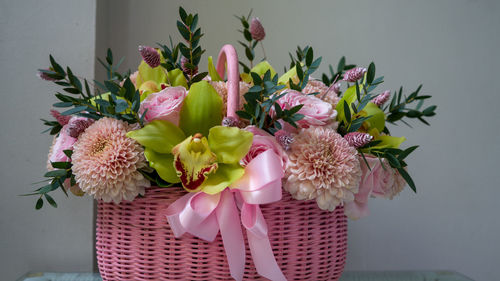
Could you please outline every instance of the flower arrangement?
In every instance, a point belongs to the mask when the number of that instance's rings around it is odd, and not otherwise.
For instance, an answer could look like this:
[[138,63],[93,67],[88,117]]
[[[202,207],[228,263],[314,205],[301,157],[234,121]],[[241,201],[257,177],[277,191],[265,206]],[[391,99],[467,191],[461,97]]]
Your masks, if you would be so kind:
[[[198,25],[198,14],[189,14],[181,7],[177,27],[185,42],[154,47],[138,46],[142,60],[136,72],[123,74],[117,72],[122,60],[116,64],[110,49],[104,62],[99,60],[108,73],[108,80],[90,82],[75,76],[69,66],[65,69],[50,55],[50,68],[39,70],[39,77],[63,87],[63,93],[55,93],[58,102],[52,106],[66,109],[62,112],[51,110],[54,121],[43,120],[54,139],[48,158],[47,184],[28,195],[38,195],[36,209],[41,209],[45,201],[57,208],[56,202],[48,193],[57,189],[79,196],[87,194],[105,202],[131,201],[152,186],[164,187],[167,193],[170,186],[182,186],[187,194],[168,207],[168,222],[177,237],[187,232],[211,242],[220,230],[225,244],[239,244],[233,239],[242,239],[241,224],[248,230],[252,217],[265,225],[258,205],[280,201],[283,190],[298,200],[315,200],[319,208],[330,211],[342,205],[348,217],[355,219],[368,215],[367,202],[370,197],[392,198],[401,192],[406,184],[416,192],[415,185],[407,170],[406,157],[418,147],[400,148],[406,138],[391,136],[387,125],[401,122],[407,124],[406,119],[416,119],[428,125],[426,118],[435,115],[435,104],[422,109],[428,95],[420,95],[421,86],[407,96],[401,88],[398,92],[378,91],[385,78],[376,76],[375,63],[365,68],[350,64],[342,57],[335,70],[330,64],[329,72],[316,79],[312,76],[319,67],[323,58],[315,58],[312,46],[297,49],[283,75],[279,75],[266,59],[262,42],[267,34],[258,18],[240,17],[244,41],[239,41],[249,62],[238,61],[235,49],[229,45],[224,46],[215,66],[212,57],[208,57],[208,71],[199,73],[199,64],[205,51],[199,43],[203,35]],[[234,247],[228,246],[226,250],[233,277],[240,280],[243,272],[235,262]],[[254,65],[256,48],[260,42],[265,59]],[[274,280],[282,279],[278,269],[269,274],[261,267],[261,274]],[[258,256],[273,264],[272,252]],[[224,225],[223,220],[239,223]],[[192,215],[191,220],[186,222],[186,214]],[[264,245],[269,247],[269,241],[264,239]]]

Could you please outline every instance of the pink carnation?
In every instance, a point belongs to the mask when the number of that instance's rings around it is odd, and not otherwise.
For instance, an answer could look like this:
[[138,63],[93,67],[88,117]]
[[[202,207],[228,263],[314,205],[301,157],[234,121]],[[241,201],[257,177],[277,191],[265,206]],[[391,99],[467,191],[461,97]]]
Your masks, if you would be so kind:
[[164,120],[169,121],[174,124],[178,126],[179,118],[179,114],[182,107],[183,102],[187,94],[185,87],[168,87],[163,90],[157,93],[153,93],[147,96],[145,100],[141,103],[140,110],[141,115],[146,111],[144,119],[146,122],[150,122],[154,120]]
[[395,169],[391,168],[387,161],[384,159],[379,160],[377,157],[365,154],[365,158],[371,168],[369,169],[360,155],[359,160],[362,174],[359,186],[359,191],[355,196],[354,201],[346,204],[345,208],[345,212],[348,217],[352,219],[358,219],[367,216],[369,212],[367,204],[370,196],[391,199],[401,191],[405,185],[405,181],[404,180]]
[[[304,105],[298,112],[299,114],[303,114],[305,117],[297,122],[300,128],[308,128],[312,126],[321,126],[330,125],[334,128],[336,124],[335,119],[338,113],[333,108],[331,104],[311,95],[306,95],[300,92],[292,90],[288,90],[287,94],[280,98],[277,102],[282,109],[290,109],[299,105]],[[273,116],[275,112],[273,107],[269,113]],[[290,131],[295,131],[287,126],[286,129]]]
[[288,159],[286,152],[283,149],[281,145],[276,141],[275,137],[265,131],[254,126],[249,126],[244,129],[254,134],[253,139],[252,145],[249,151],[245,157],[241,161],[243,165],[246,165],[253,159],[258,155],[263,152],[270,149],[278,155],[281,159],[282,166],[285,171]]

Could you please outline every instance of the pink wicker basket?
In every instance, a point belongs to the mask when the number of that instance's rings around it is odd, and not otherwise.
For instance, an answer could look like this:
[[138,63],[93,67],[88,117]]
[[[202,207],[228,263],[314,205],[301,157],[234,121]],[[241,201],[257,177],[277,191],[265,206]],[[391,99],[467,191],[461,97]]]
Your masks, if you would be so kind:
[[[98,207],[96,242],[98,264],[102,278],[109,281],[130,280],[138,281],[143,280],[232,280],[221,235],[211,243],[185,233],[181,238],[176,238],[167,221],[166,214],[167,207],[186,193],[181,187],[173,188],[149,188],[144,197],[135,199],[130,203],[115,204],[99,202]],[[278,265],[288,280],[337,280],[341,275],[345,262],[347,247],[347,220],[341,206],[333,212],[319,210],[315,201],[300,201],[292,199],[287,192],[280,201],[266,205],[261,205],[262,214],[267,222],[269,239]],[[239,104],[239,79],[237,54],[233,46],[225,45],[220,52],[217,64],[217,70],[220,76],[224,77],[226,62],[228,70],[228,85],[227,116],[237,119],[236,111]],[[247,243],[244,280],[265,280],[256,271]]]
[[[174,237],[164,214],[167,206],[186,193],[182,188],[149,188],[143,198],[137,198],[132,202],[118,204],[98,202],[97,229],[97,240],[96,244],[99,269],[103,280],[213,280],[232,280],[220,234],[214,242],[210,243],[187,234],[178,239]],[[315,201],[297,201],[284,192],[282,201],[262,206],[262,211],[269,227],[269,235],[274,254],[278,264],[288,280],[337,280],[343,271],[347,249],[347,220],[341,206],[333,212],[323,211],[319,209]],[[247,245],[245,275],[244,280],[266,280],[255,271],[251,256]]]

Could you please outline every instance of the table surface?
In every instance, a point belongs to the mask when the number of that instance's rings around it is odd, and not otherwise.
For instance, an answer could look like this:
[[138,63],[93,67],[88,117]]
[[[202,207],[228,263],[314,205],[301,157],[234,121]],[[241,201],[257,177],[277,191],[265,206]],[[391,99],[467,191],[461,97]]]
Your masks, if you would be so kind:
[[[417,281],[473,281],[473,280],[459,273],[451,271],[376,271],[354,272],[347,271],[343,275],[340,281]],[[39,273],[29,273],[17,280],[19,281],[102,281],[98,273],[45,273],[41,272]]]

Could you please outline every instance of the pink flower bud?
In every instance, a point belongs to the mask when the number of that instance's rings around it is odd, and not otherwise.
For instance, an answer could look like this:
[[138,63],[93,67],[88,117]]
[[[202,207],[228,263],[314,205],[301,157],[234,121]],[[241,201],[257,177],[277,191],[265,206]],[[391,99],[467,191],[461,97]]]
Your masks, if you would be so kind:
[[367,133],[356,132],[352,132],[345,135],[344,138],[349,144],[350,145],[356,148],[359,148],[364,146],[370,142],[373,138],[372,136]]
[[253,39],[257,41],[262,41],[265,37],[265,31],[259,19],[257,18],[253,18],[250,25],[250,32],[252,36]]
[[195,66],[194,70],[189,68],[185,65],[189,62],[187,58],[186,57],[182,57],[181,60],[181,67],[183,72],[191,76],[196,75],[198,71],[198,67]]
[[378,106],[379,107],[380,107],[385,103],[387,102],[390,97],[390,91],[386,90],[388,91],[384,91],[384,92],[373,99],[372,102]]
[[[49,77],[46,73],[39,71],[37,73],[37,77],[43,80],[48,81],[57,81],[56,79]],[[51,69],[47,69],[45,70],[49,70]]]
[[293,139],[292,135],[288,132],[284,130],[280,130],[275,133],[275,138],[278,143],[282,146],[284,150],[288,151],[290,148],[291,143],[292,145]]
[[355,82],[363,77],[367,70],[366,68],[357,67],[349,70],[345,72],[343,79],[344,81],[351,82]]
[[161,62],[160,61],[160,56],[156,49],[153,48],[148,46],[144,46],[140,45],[138,49],[143,59],[150,67],[154,68],[159,66]]
[[239,122],[236,118],[232,117],[224,117],[224,119],[222,121],[222,126],[229,127],[238,127],[239,123]]
[[66,130],[68,135],[74,138],[78,138],[80,134],[84,132],[88,127],[94,123],[94,120],[92,119],[87,118],[83,117],[73,117],[69,122]]
[[70,115],[66,116],[65,115],[61,115],[61,113],[55,110],[50,110],[50,113],[56,120],[61,126],[67,125],[71,117]]

